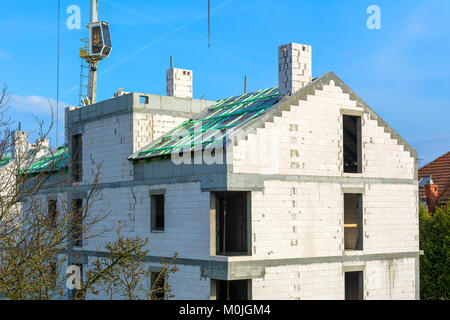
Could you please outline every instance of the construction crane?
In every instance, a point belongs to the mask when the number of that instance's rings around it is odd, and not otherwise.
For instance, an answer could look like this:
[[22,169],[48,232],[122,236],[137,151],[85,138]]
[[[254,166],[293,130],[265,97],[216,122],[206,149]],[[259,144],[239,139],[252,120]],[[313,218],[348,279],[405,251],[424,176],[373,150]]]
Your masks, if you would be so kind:
[[98,21],[98,4],[99,0],[90,0],[91,6],[90,22],[87,27],[89,30],[89,38],[80,40],[79,56],[89,64],[88,89],[87,96],[81,100],[84,106],[96,103],[97,87],[97,68],[98,62],[110,56],[112,48],[109,24],[102,21]]

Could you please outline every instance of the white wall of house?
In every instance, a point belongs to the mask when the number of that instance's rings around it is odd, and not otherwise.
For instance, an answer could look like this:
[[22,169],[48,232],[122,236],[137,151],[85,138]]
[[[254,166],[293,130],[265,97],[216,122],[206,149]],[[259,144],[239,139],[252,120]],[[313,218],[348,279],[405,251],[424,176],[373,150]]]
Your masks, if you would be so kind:
[[[252,251],[254,259],[276,259],[280,258],[338,256],[349,252],[344,249],[344,201],[345,184],[321,182],[297,182],[275,181],[265,181],[265,190],[252,192]],[[400,252],[415,252],[419,251],[418,234],[418,219],[416,211],[417,199],[414,185],[404,184],[380,184],[367,184],[363,186],[363,250],[350,252],[350,254],[370,254]]]
[[[135,112],[97,120],[86,123],[84,132],[82,136],[83,142],[83,184],[88,184],[92,183],[94,175],[98,172],[100,173],[100,183],[127,181],[133,180],[133,168],[132,164],[128,159],[129,156],[160,136],[164,133],[169,131],[187,119],[186,118],[160,114]],[[100,164],[100,170],[97,169]]]
[[[201,259],[209,259],[209,193],[200,191],[200,183],[173,184],[148,186],[139,186],[124,188],[108,188],[101,191],[100,200],[94,203],[91,210],[105,218],[92,229],[92,234],[99,234],[108,228],[114,227],[111,231],[89,240],[84,248],[86,250],[101,250],[106,242],[116,240],[119,221],[123,221],[122,235],[135,238],[138,234],[141,238],[149,238],[148,250],[150,255],[166,257],[171,257],[177,252],[180,258]],[[165,189],[165,232],[151,232],[150,213],[150,190],[158,190]]]
[[[252,287],[253,299],[258,300],[270,299],[291,300],[313,300],[317,299],[326,300],[341,300],[345,298],[345,282],[344,269],[349,263],[315,263],[317,264],[293,265],[266,268],[265,278],[252,279]],[[363,272],[363,285],[364,299],[371,300],[387,300],[392,299],[397,300],[406,299],[411,300],[415,299],[415,258],[404,258],[402,259],[367,261],[363,263],[360,262],[349,264],[359,266]]]

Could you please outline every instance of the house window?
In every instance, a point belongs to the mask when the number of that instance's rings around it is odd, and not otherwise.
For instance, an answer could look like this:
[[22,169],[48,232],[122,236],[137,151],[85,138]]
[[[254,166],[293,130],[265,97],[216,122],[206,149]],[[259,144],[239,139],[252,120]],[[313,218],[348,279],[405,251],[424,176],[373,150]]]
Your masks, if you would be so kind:
[[82,178],[82,136],[83,135],[79,134],[78,135],[74,135],[72,139],[72,178],[73,182],[80,182]]
[[72,218],[71,237],[71,241],[73,246],[77,247],[81,247],[83,244],[83,201],[80,199],[76,199],[72,201]]
[[362,194],[349,194],[344,194],[344,244],[345,250],[363,250],[362,223]]
[[345,173],[362,173],[361,152],[361,117],[355,116],[343,115],[343,165]]
[[164,194],[159,194],[155,195],[151,195],[151,231],[164,231],[165,219],[164,210],[165,212],[164,198],[165,198]]
[[48,218],[49,224],[52,228],[56,228],[56,222],[58,214],[57,209],[57,201],[55,200],[49,200],[48,203]]
[[345,300],[363,300],[363,271],[357,271],[355,272],[345,272]]
[[165,298],[166,285],[165,284],[165,279],[164,275],[159,272],[152,272],[151,275],[151,300],[164,300]]

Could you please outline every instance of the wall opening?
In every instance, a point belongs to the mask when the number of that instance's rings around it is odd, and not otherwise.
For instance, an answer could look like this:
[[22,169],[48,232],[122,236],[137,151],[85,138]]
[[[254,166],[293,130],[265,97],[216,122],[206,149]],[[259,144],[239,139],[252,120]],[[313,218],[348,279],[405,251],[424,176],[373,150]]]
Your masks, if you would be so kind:
[[363,250],[363,240],[362,217],[363,213],[362,206],[362,194],[355,194],[346,193],[344,196],[344,244],[345,250]]
[[345,300],[363,300],[363,271],[357,271],[355,272],[345,272]]
[[250,228],[250,208],[249,204],[250,200],[250,192],[217,192],[215,201],[216,209],[216,255],[223,255],[227,256],[240,255],[248,255],[250,246],[249,244]]
[[83,200],[81,199],[76,199],[72,200],[72,210],[71,233],[70,235],[72,246],[79,247],[83,246]]
[[160,232],[164,231],[165,219],[165,207],[164,194],[158,194],[156,195],[151,195],[151,231],[155,231]]
[[224,301],[225,300],[250,300],[249,293],[249,289],[251,286],[251,280],[233,280],[229,281],[223,280],[214,280],[216,288],[216,299]]
[[166,287],[164,274],[163,276],[162,273],[160,277],[160,272],[152,272],[151,275],[151,300],[163,300],[165,299],[165,295]]
[[56,228],[56,223],[58,214],[57,207],[57,201],[55,200],[49,200],[48,203],[48,218],[49,226],[53,228]]
[[148,104],[149,102],[149,97],[147,96],[140,96],[140,104]]
[[49,286],[53,289],[57,289],[56,288],[58,277],[58,259],[56,258],[53,259],[52,258],[48,265],[49,270],[50,282]]
[[349,173],[362,173],[361,140],[361,117],[355,116],[343,115],[343,146],[344,150],[343,155],[344,172]]
[[83,135],[79,134],[78,135],[74,135],[72,138],[72,181],[75,182],[80,182],[82,179],[82,136]]

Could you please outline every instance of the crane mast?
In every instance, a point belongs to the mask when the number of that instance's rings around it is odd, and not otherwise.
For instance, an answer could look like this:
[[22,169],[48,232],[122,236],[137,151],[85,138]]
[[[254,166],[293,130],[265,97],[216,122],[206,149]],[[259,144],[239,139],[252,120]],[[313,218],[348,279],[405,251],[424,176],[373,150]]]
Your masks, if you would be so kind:
[[[88,90],[88,100],[89,104],[95,104],[96,102],[97,90],[97,69],[98,61],[100,61],[95,59],[91,61],[87,61],[89,62],[89,67]],[[98,21],[98,0],[90,0],[91,4],[90,23],[91,24]]]
[[109,26],[106,22],[100,21],[98,19],[98,4],[99,0],[90,0],[91,5],[90,22],[88,26],[89,32],[89,39],[80,39],[80,57],[86,61],[89,65],[88,88],[87,96],[82,101],[84,106],[96,103],[97,89],[97,70],[98,62],[105,58],[109,57],[112,49]]

